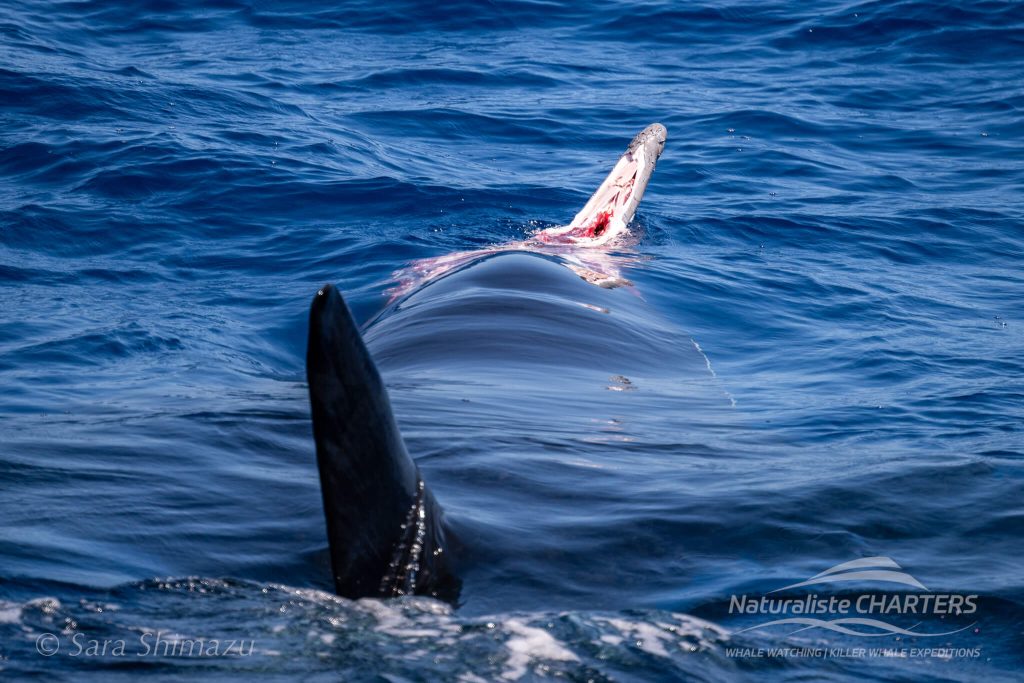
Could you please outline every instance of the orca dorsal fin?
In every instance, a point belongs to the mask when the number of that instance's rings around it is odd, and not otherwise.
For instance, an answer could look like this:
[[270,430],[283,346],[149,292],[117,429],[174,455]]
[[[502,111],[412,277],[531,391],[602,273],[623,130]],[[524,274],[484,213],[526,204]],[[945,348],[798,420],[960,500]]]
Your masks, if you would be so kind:
[[386,389],[345,301],[336,288],[328,284],[316,293],[311,307],[307,353],[307,371],[313,427],[336,593],[351,598],[374,596],[389,597],[405,594],[426,594],[453,599],[458,591],[458,581],[451,572],[442,511],[421,478],[417,467],[408,454],[392,412]]

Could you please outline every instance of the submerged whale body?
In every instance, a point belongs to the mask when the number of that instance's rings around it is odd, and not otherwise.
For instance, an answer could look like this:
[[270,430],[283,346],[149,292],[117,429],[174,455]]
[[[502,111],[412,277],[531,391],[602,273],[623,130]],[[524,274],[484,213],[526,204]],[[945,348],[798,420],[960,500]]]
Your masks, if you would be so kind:
[[[337,288],[327,285],[315,295],[310,313],[307,375],[334,582],[337,593],[350,598],[423,594],[454,600],[460,591],[458,539],[404,444],[378,366],[421,388],[431,405],[458,406],[470,415],[476,405],[501,406],[513,424],[528,424],[531,410],[565,413],[567,420],[621,411],[624,392],[661,382],[667,354],[680,377],[707,380],[706,360],[688,338],[633,312],[644,303],[630,291],[593,286],[593,280],[580,274],[564,251],[550,252],[543,245],[572,239],[591,240],[596,231],[624,230],[664,143],[664,129],[656,124],[639,134],[603,185],[588,205],[594,221],[580,213],[574,221],[580,229],[557,228],[528,245],[477,252],[438,272],[395,303],[361,332]],[[695,384],[678,393],[668,390],[631,393],[629,405],[643,413],[644,401],[671,401],[683,410]],[[529,407],[518,407],[517,394],[531,392]],[[506,376],[496,378],[495,367],[502,368]]]

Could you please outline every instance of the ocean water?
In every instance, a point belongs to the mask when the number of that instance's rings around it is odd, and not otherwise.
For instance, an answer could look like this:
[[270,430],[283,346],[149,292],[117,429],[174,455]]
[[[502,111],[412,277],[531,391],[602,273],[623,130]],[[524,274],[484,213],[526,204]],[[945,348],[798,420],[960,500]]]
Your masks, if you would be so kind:
[[[1014,680],[1024,664],[1024,276],[1024,5],[1010,2],[574,2],[336,3],[146,0],[118,2],[4,2],[0,24],[0,677],[84,680],[186,679],[437,680]],[[351,602],[333,597],[304,376],[307,306],[322,283],[336,282],[368,330],[410,451],[465,542],[462,592],[456,605],[423,598]],[[419,259],[505,244],[572,219],[637,130],[659,120],[670,136],[627,241],[611,249],[632,286],[606,291],[573,279],[554,256],[504,259],[523,272],[511,307],[494,258],[423,288],[398,309],[387,307],[395,274]],[[973,612],[874,612],[887,626],[837,620],[864,615],[817,614],[823,624],[762,625],[780,614],[737,614],[734,597],[972,595]],[[890,574],[870,576],[777,591],[860,557]],[[471,359],[452,352],[444,339],[477,339],[485,350]],[[549,279],[570,297],[552,303]]]

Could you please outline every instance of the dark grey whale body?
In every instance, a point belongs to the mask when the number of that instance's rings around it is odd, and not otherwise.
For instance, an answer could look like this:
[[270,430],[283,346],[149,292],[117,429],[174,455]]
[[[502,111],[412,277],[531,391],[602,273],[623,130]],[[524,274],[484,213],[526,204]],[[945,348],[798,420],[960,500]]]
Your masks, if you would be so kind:
[[[462,435],[462,446],[479,449],[479,442],[506,443],[517,434],[541,435],[560,444],[575,430],[599,431],[592,440],[631,444],[642,438],[672,444],[680,432],[665,415],[667,406],[683,415],[693,402],[707,403],[708,362],[694,342],[649,312],[618,272],[618,260],[601,247],[624,235],[667,139],[664,126],[653,124],[638,133],[595,194],[569,225],[537,231],[531,241],[426,260],[414,266],[413,286],[400,288],[403,296],[367,326],[364,339],[340,293],[329,284],[317,293],[310,313],[307,374],[335,591],[350,598],[423,594],[454,600],[462,586],[455,564],[460,553],[444,514],[405,448],[378,366],[404,384],[404,399],[443,418],[450,435]],[[484,496],[491,513],[502,505],[489,489]]]

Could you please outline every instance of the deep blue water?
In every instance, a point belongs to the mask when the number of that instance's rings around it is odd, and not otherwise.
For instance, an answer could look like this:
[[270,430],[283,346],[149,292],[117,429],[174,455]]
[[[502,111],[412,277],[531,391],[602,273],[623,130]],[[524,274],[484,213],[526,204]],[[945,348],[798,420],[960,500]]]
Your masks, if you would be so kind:
[[[4,3],[0,18],[0,676],[114,680],[150,673],[174,677],[381,680],[702,680],[747,679],[1010,680],[1024,663],[1024,276],[1024,5],[1006,2],[581,2],[335,3],[140,0]],[[580,302],[609,307],[615,344],[559,317],[489,316],[489,289],[447,287],[446,302],[472,304],[472,317],[420,316],[414,338],[386,334],[402,321],[386,314],[366,332],[371,349],[385,356],[402,341],[423,351],[381,363],[410,452],[468,542],[460,605],[421,599],[347,602],[333,597],[304,378],[306,312],[318,285],[337,282],[362,321],[384,311],[394,274],[415,260],[520,240],[536,229],[569,221],[635,133],[653,120],[666,124],[670,138],[621,256],[633,287],[579,293]],[[757,620],[727,613],[732,594],[763,595],[858,557],[890,557],[932,592],[979,595],[969,628],[949,638],[844,636],[827,630],[777,627],[737,633]],[[470,330],[482,340],[561,331],[561,354],[467,362],[433,341]],[[935,647],[937,642],[978,656],[756,658],[729,653],[728,647]],[[247,656],[131,656],[145,632],[174,637],[254,640]],[[75,638],[127,640],[129,653],[73,656]],[[819,592],[900,592],[890,584],[864,581]],[[61,640],[58,655],[40,656],[36,642],[46,632]],[[949,621],[922,616],[918,632],[941,632]],[[598,349],[597,363],[575,363],[571,349]]]

